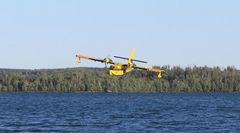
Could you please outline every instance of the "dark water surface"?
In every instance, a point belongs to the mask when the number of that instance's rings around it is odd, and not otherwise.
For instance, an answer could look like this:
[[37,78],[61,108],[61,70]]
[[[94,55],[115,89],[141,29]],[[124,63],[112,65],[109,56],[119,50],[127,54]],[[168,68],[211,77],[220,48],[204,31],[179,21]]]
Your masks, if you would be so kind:
[[182,93],[176,94],[128,94],[100,93],[0,93],[0,131],[3,132],[83,132],[192,132],[240,132],[240,94],[192,94]]

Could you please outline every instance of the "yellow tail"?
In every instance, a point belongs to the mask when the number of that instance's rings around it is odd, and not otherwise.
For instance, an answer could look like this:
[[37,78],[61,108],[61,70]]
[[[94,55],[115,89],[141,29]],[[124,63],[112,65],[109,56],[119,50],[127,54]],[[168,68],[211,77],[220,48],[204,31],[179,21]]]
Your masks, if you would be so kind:
[[130,55],[128,62],[128,64],[133,64],[133,59],[134,61],[136,49],[134,48],[133,48]]

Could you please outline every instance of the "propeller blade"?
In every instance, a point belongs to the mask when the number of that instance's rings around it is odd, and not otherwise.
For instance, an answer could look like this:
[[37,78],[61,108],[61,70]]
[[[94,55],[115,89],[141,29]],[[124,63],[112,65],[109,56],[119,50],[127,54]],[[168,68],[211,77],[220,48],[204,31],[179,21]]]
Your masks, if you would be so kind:
[[107,68],[107,63],[105,61],[105,68]]

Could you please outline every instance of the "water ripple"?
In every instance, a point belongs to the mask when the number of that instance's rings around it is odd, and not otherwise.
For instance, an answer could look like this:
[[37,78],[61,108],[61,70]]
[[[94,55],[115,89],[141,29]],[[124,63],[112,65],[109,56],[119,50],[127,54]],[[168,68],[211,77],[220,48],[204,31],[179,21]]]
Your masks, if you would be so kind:
[[167,94],[119,94],[89,93],[13,93],[0,93],[0,132],[191,132],[240,132],[240,99],[239,94]]

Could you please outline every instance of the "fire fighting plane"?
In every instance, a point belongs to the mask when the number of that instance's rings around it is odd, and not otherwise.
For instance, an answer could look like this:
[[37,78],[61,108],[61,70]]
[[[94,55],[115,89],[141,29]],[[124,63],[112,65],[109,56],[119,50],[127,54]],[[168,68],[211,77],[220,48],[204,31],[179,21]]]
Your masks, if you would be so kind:
[[133,71],[134,70],[143,70],[149,72],[156,73],[158,78],[162,78],[165,72],[165,71],[160,69],[154,68],[150,68],[140,67],[138,66],[133,62],[148,63],[145,61],[133,59],[135,58],[135,54],[136,50],[134,47],[132,50],[129,58],[118,56],[114,56],[114,58],[122,59],[124,60],[128,60],[128,62],[127,63],[123,63],[115,62],[113,60],[109,58],[99,59],[90,57],[77,54],[76,57],[77,59],[77,63],[81,63],[81,59],[91,60],[94,61],[102,63],[105,63],[105,67],[106,66],[109,64],[111,64],[109,68],[109,75],[112,76],[122,76]]

